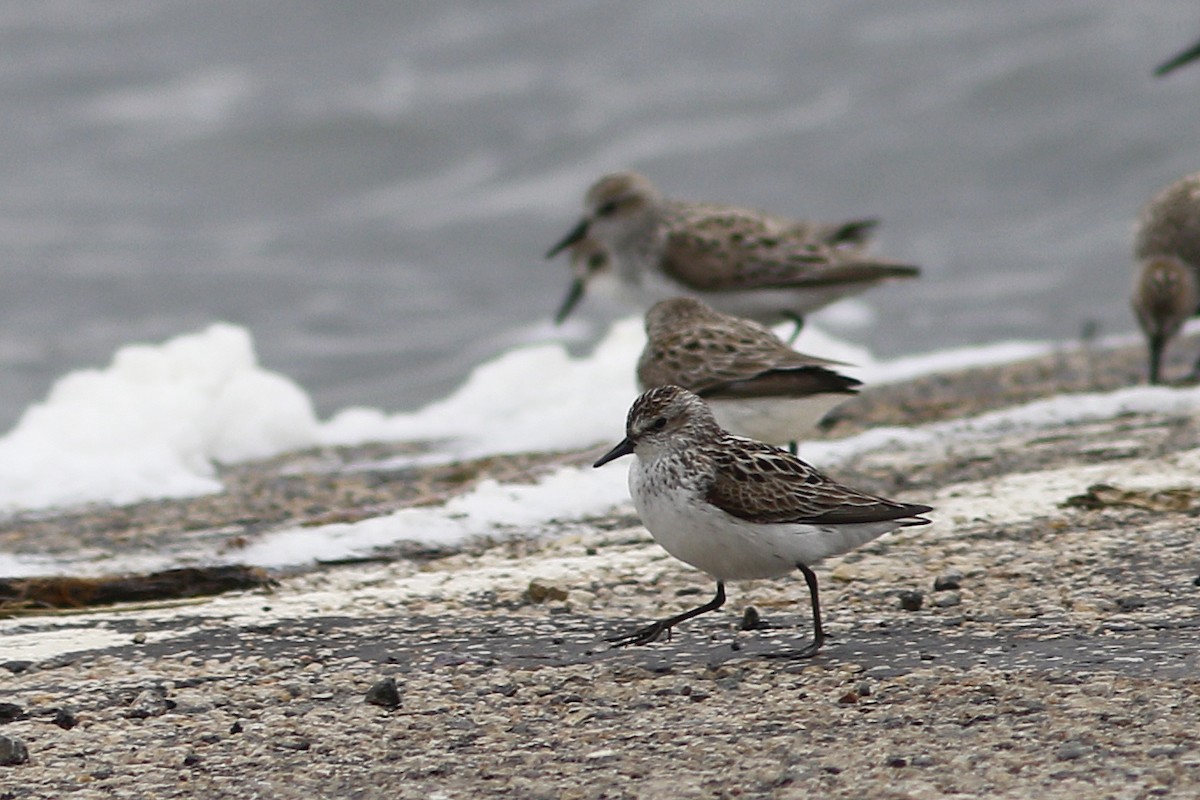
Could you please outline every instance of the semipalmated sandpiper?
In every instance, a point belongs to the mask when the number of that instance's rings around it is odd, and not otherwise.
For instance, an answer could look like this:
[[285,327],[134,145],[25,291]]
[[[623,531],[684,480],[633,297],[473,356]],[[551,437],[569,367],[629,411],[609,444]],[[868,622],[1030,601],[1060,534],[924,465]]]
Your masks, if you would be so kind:
[[836,372],[837,363],[795,351],[762,324],[721,313],[694,298],[678,297],[659,302],[647,312],[645,321],[648,340],[636,368],[641,390],[673,384],[692,391],[707,401],[719,425],[730,433],[778,445],[795,442],[801,434],[812,428],[827,412],[856,393],[861,382]]
[[716,595],[709,603],[609,640],[617,647],[652,642],[681,622],[724,605],[726,581],[779,577],[797,568],[805,577],[812,601],[814,640],[802,649],[776,655],[793,658],[814,656],[824,641],[817,578],[810,566],[825,557],[841,554],[900,527],[926,524],[931,521],[919,515],[931,511],[930,506],[902,503],[860,492],[835,482],[791,454],[765,444],[732,435],[721,429],[706,404],[695,394],[675,385],[651,389],[636,400],[628,414],[625,439],[594,463],[596,468],[624,455],[636,456],[629,473],[630,493],[639,516],[656,541],[674,557],[709,574],[718,581]]
[[[602,249],[628,300],[643,309],[660,300],[685,293],[701,297],[719,310],[770,324],[798,317],[890,278],[916,277],[918,267],[871,257],[863,253],[863,243],[877,221],[869,219],[830,224],[800,222],[757,211],[729,206],[664,199],[649,180],[636,172],[620,172],[603,177],[586,192],[584,218],[546,254],[548,258],[588,238]],[[586,283],[577,273],[570,294],[582,296]],[[563,304],[560,317],[570,312],[573,302]]]

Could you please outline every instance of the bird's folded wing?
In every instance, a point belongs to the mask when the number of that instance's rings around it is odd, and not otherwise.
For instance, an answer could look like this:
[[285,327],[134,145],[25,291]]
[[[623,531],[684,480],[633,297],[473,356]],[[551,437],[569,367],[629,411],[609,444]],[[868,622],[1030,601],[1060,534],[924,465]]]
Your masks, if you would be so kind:
[[[782,450],[747,440],[738,440],[737,457],[732,449],[718,457],[716,474],[706,494],[708,502],[735,517],[757,523],[855,524],[896,520],[908,525],[928,523],[918,515],[931,510],[928,506],[901,503],[862,493],[839,484]],[[748,452],[752,458],[744,460]]]

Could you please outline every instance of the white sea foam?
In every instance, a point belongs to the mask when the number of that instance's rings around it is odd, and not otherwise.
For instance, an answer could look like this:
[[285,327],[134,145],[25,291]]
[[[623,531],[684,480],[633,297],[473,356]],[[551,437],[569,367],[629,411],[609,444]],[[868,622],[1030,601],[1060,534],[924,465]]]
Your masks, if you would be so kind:
[[45,400],[29,408],[0,443],[0,508],[11,510],[101,502],[125,503],[152,497],[187,496],[220,490],[214,464],[264,457],[315,442],[318,424],[308,397],[293,381],[259,368],[247,330],[219,323],[200,333],[178,337],[160,346],[132,345],[120,349],[107,369],[75,371],[56,382]]
[[[430,440],[436,449],[424,459],[439,460],[496,453],[585,448],[619,440],[628,406],[636,394],[632,366],[644,342],[638,319],[618,322],[589,356],[574,358],[558,342],[520,346],[477,368],[452,395],[411,413],[388,414],[376,409],[347,409],[320,423],[305,392],[289,379],[258,366],[248,331],[225,323],[154,346],[137,344],[119,350],[108,368],[69,373],[0,440],[0,508],[12,511],[98,502],[125,503],[147,498],[184,496],[219,491],[216,464],[265,457],[306,446],[394,440]],[[440,507],[409,509],[358,523],[279,531],[252,543],[238,559],[274,567],[342,556],[401,541],[453,544],[474,536],[545,530],[550,520],[571,520],[605,512],[626,502],[625,469],[617,465],[601,470],[565,468],[528,486],[487,482]],[[805,443],[804,458],[829,468],[860,454],[887,448],[922,448],[973,437],[1147,411],[1191,412],[1200,408],[1200,388],[1139,387],[1104,393],[1053,397],[971,418],[908,428],[877,428],[843,440]],[[856,364],[852,370],[872,384],[938,370],[1011,360],[1049,351],[1049,345],[1015,343],[963,349],[883,362],[808,325],[797,344],[802,350]],[[56,571],[45,559],[0,555],[0,574],[18,575]],[[74,567],[103,572],[107,563],[81,552]],[[144,554],[127,559],[141,567],[167,567]],[[215,552],[192,554],[199,560],[221,558]]]

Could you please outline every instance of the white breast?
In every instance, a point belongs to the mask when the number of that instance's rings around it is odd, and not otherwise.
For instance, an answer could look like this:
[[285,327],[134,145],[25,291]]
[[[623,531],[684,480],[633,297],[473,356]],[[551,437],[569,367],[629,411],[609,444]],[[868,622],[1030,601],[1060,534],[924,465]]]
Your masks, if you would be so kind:
[[660,480],[636,458],[629,474],[630,493],[641,520],[657,542],[674,557],[722,581],[776,577],[790,573],[799,564],[811,565],[826,557],[846,552],[898,527],[896,522],[816,526],[800,524],[758,524],[737,518],[709,504],[692,489],[673,480]]

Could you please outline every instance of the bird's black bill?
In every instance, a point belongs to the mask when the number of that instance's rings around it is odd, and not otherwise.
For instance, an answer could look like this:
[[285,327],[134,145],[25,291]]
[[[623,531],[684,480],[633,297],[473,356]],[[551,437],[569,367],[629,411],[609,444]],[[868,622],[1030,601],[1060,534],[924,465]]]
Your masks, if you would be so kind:
[[1155,68],[1154,75],[1161,77],[1199,58],[1200,58],[1200,42],[1198,42],[1187,49],[1177,54]]
[[585,285],[583,280],[577,278],[572,281],[567,294],[554,317],[555,324],[561,324],[567,317],[583,297],[585,289]]
[[551,259],[564,249],[580,241],[586,236],[588,227],[588,221],[583,219],[559,242],[546,253],[546,258]]
[[627,437],[599,459],[592,465],[597,468],[611,461],[634,452],[634,443]]

